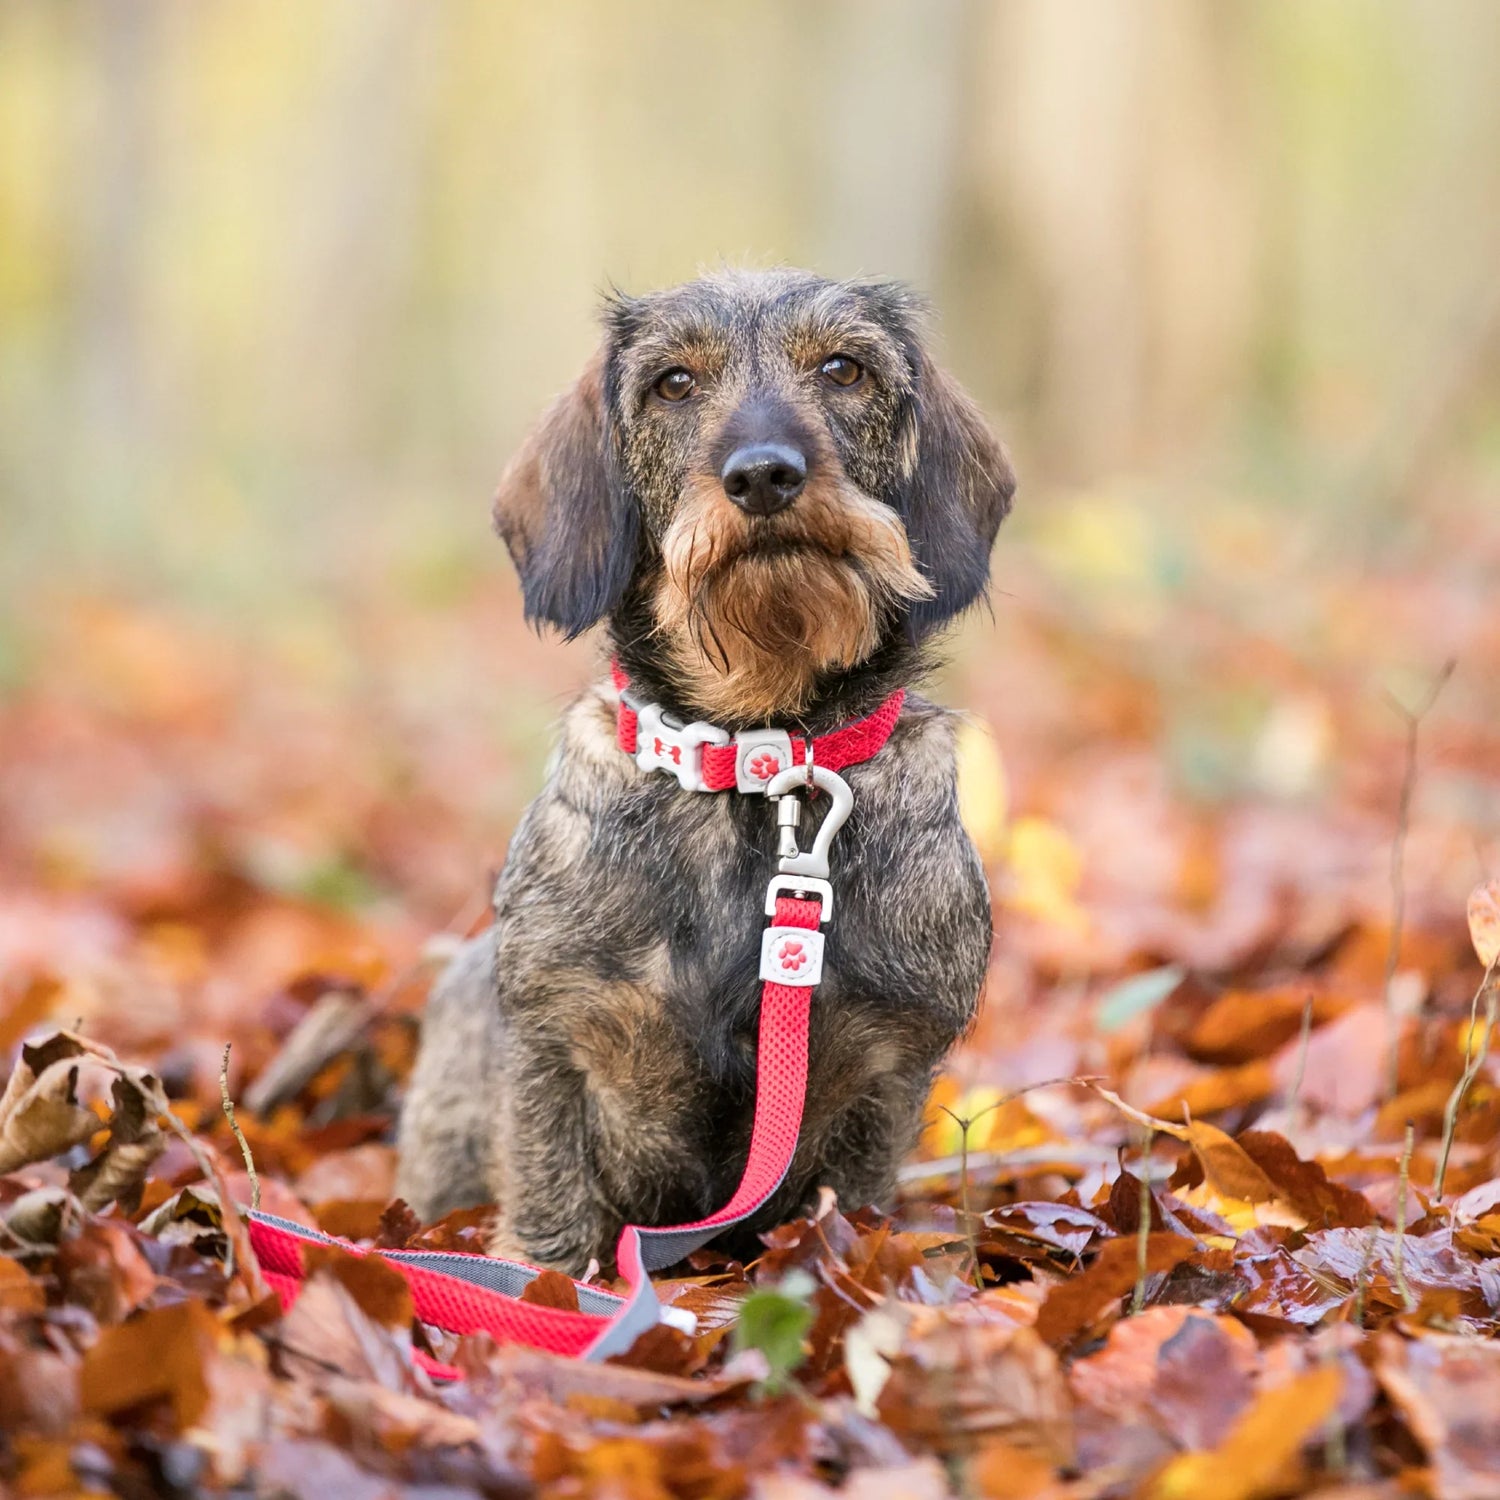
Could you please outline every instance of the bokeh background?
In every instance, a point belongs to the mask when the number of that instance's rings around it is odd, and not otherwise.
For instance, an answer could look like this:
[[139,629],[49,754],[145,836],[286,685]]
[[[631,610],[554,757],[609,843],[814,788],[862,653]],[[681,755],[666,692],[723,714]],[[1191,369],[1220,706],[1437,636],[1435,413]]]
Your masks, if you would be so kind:
[[995,555],[995,609],[965,626],[937,688],[992,731],[976,762],[995,886],[1049,967],[996,974],[1000,1000],[1044,978],[1179,960],[1231,968],[1291,909],[1310,927],[1384,913],[1406,727],[1391,700],[1416,706],[1448,659],[1458,666],[1429,717],[1409,854],[1412,911],[1454,915],[1474,878],[1495,869],[1500,796],[1500,10],[1487,0],[1268,0],[1264,3],[881,0],[713,4],[364,0],[248,6],[7,0],[0,19],[0,952],[14,975],[144,952],[202,1017],[361,942],[400,955],[469,908],[540,774],[551,719],[598,652],[535,639],[487,517],[491,485],[526,426],[589,353],[600,288],[649,289],[726,260],[907,277],[930,294],[947,359],[1012,444],[1023,488]]

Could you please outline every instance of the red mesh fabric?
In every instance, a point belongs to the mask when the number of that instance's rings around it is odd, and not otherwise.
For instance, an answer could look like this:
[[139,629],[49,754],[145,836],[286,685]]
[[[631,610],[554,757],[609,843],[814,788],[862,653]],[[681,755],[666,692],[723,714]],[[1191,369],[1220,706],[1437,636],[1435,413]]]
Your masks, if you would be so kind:
[[[755,1212],[782,1183],[795,1152],[805,1098],[808,1058],[808,1026],[813,987],[766,983],[762,986],[755,1109],[745,1169],[730,1202],[708,1218],[685,1225],[645,1228],[629,1227],[621,1234],[616,1261],[632,1292],[618,1312],[605,1317],[525,1303],[460,1276],[389,1258],[411,1287],[416,1314],[422,1321],[458,1333],[486,1332],[502,1342],[514,1342],[568,1356],[598,1357],[623,1350],[638,1331],[657,1316],[648,1270],[671,1263],[727,1226]],[[295,1301],[304,1277],[301,1245],[330,1242],[327,1236],[260,1215],[249,1216],[251,1241],[266,1278],[286,1309]],[[866,736],[840,741],[841,766],[861,757],[859,745],[882,745],[900,709],[899,693],[874,716],[837,734]],[[821,920],[820,902],[784,895],[775,900],[774,924],[816,930]],[[418,1360],[437,1378],[457,1378],[458,1372],[418,1353]],[[337,1241],[354,1255],[368,1253],[356,1245]]]
[[[904,700],[904,690],[897,690],[870,716],[813,739],[815,763],[835,772],[871,759],[886,743],[899,717]],[[709,791],[731,790],[736,786],[736,747],[732,744],[722,746],[706,745],[701,754],[704,781]],[[637,714],[622,698],[617,713],[617,743],[623,752],[634,755],[637,748]],[[792,736],[792,759],[794,766],[806,763],[806,744],[804,738]]]
[[[579,1355],[591,1344],[605,1320],[580,1313],[523,1302],[479,1287],[460,1278],[395,1261],[389,1261],[409,1283],[417,1316],[424,1322],[458,1333],[487,1332],[503,1342],[516,1342],[567,1355]],[[252,1216],[249,1223],[252,1244],[269,1285],[277,1292],[284,1308],[289,1307],[300,1291],[304,1275],[300,1251],[304,1236]],[[339,1246],[355,1256],[367,1253],[360,1247],[340,1240]],[[305,1242],[324,1243],[327,1238],[307,1233]]]
[[[804,1104],[808,1061],[808,1027],[812,987],[768,983],[763,984],[758,1038],[756,1103],[750,1144],[743,1176],[729,1203],[708,1218],[679,1228],[722,1227],[750,1215],[779,1187],[795,1151]],[[776,902],[774,924],[816,930],[821,916],[819,902],[780,896]]]

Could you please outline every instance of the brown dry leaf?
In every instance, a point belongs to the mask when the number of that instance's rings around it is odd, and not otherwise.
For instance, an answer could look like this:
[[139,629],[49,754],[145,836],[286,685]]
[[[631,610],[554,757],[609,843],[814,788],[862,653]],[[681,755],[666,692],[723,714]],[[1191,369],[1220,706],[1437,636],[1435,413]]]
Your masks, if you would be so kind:
[[71,1427],[80,1413],[80,1370],[78,1357],[70,1351],[64,1355],[51,1349],[27,1347],[9,1333],[0,1338],[0,1429],[13,1436],[28,1431],[47,1437],[59,1436]]
[[46,1299],[41,1286],[16,1260],[6,1257],[0,1257],[0,1311],[22,1313],[40,1312],[46,1303]]
[[1080,1403],[1113,1424],[1150,1419],[1180,1448],[1208,1448],[1223,1440],[1252,1398],[1260,1361],[1255,1339],[1239,1321],[1180,1306],[1150,1307],[1113,1325],[1102,1350],[1077,1361],[1069,1372],[1069,1388]]
[[59,1155],[92,1138],[104,1124],[109,1134],[98,1156],[72,1173],[68,1186],[85,1210],[97,1210],[116,1200],[133,1209],[150,1166],[165,1150],[166,1140],[157,1123],[167,1104],[156,1078],[144,1069],[122,1064],[108,1048],[69,1032],[60,1031],[33,1044],[24,1045],[0,1103],[0,1174]]
[[1262,1393],[1219,1445],[1207,1452],[1183,1454],[1171,1460],[1140,1492],[1142,1500],[1251,1500],[1287,1492],[1290,1474],[1304,1445],[1316,1435],[1336,1406],[1341,1384],[1340,1372],[1332,1367],[1320,1369]]
[[[1140,1274],[1139,1242],[1135,1235],[1106,1242],[1094,1262],[1082,1273],[1062,1281],[1051,1288],[1037,1315],[1036,1330],[1043,1340],[1054,1348],[1061,1348],[1098,1319],[1112,1305],[1134,1288]],[[1198,1248],[1195,1243],[1174,1233],[1151,1233],[1146,1240],[1145,1270],[1148,1275],[1169,1271],[1193,1255]]]
[[[1053,1463],[1043,1455],[1018,1448],[1010,1443],[997,1440],[984,1445],[965,1471],[965,1478],[972,1492],[988,1500],[1045,1500],[1050,1495],[1063,1493],[1057,1481]],[[945,1495],[947,1490],[937,1490],[938,1495]]]
[[1230,990],[1219,996],[1198,1018],[1185,1038],[1184,1047],[1191,1056],[1209,1062],[1228,1064],[1247,1063],[1265,1059],[1279,1047],[1299,1034],[1305,1009],[1311,1001],[1313,1027],[1321,1026],[1347,1008],[1347,1003],[1307,985],[1292,985],[1266,990]]
[[372,1383],[334,1377],[322,1391],[331,1408],[348,1422],[352,1437],[380,1451],[401,1452],[413,1447],[435,1448],[479,1442],[482,1433],[473,1418],[449,1410],[431,1400],[386,1389]]
[[354,1254],[332,1245],[309,1244],[303,1247],[303,1262],[308,1279],[320,1273],[329,1275],[345,1289],[361,1311],[375,1323],[389,1329],[408,1330],[414,1316],[410,1285],[395,1266],[377,1254]]
[[1091,1085],[1097,1093],[1130,1119],[1154,1131],[1171,1136],[1191,1146],[1202,1168],[1206,1182],[1220,1197],[1255,1204],[1283,1205],[1275,1184],[1236,1141],[1217,1127],[1196,1119],[1184,1125],[1160,1118],[1135,1108],[1111,1091],[1098,1085]]
[[135,1209],[148,1170],[166,1149],[166,1136],[156,1122],[165,1101],[155,1079],[137,1069],[124,1069],[112,1082],[112,1110],[109,1120],[109,1139],[98,1157],[69,1176],[69,1185],[86,1209],[96,1210],[118,1200],[127,1210]]
[[1473,889],[1468,899],[1467,912],[1470,935],[1481,964],[1489,968],[1500,962],[1500,879],[1493,879]]
[[83,1358],[80,1392],[83,1409],[89,1413],[110,1416],[152,1402],[169,1402],[179,1432],[199,1422],[210,1400],[209,1364],[218,1353],[222,1336],[219,1324],[203,1303],[191,1301],[148,1312],[120,1326],[105,1330]]
[[525,1285],[521,1294],[521,1300],[532,1304],[578,1312],[579,1308],[577,1287],[569,1277],[555,1270],[543,1270]]
[[1177,1091],[1154,1100],[1149,1112],[1154,1115],[1186,1115],[1190,1118],[1223,1111],[1262,1101],[1275,1092],[1277,1085],[1271,1063],[1264,1059],[1256,1059],[1236,1066],[1221,1068],[1191,1081]]
[[1236,1139],[1238,1146],[1266,1175],[1281,1196],[1304,1221],[1322,1227],[1363,1227],[1375,1222],[1376,1215],[1367,1200],[1359,1192],[1331,1180],[1319,1163],[1302,1160],[1285,1137],[1266,1131],[1244,1131]]
[[394,1188],[395,1152],[392,1146],[374,1142],[369,1142],[341,1151],[334,1151],[319,1158],[299,1176],[295,1185],[297,1194],[305,1203],[318,1204],[333,1201],[365,1201],[386,1204],[390,1199]]
[[[330,1257],[310,1273],[295,1303],[282,1321],[277,1342],[289,1369],[315,1381],[337,1372],[354,1378],[371,1380],[389,1390],[404,1391],[419,1389],[423,1382],[413,1367],[410,1325],[410,1293],[404,1281],[388,1266],[364,1268],[363,1260],[326,1247],[310,1247]],[[403,1292],[406,1300],[407,1322],[399,1326],[377,1320],[365,1311],[350,1284],[369,1296],[382,1312],[389,1313]],[[401,1294],[388,1284],[388,1277],[401,1281]],[[355,1270],[341,1262],[352,1262],[363,1269]]]
[[148,1303],[163,1283],[148,1262],[141,1247],[145,1240],[133,1226],[117,1219],[96,1219],[85,1222],[79,1233],[65,1237],[59,1245],[56,1258],[57,1275],[69,1302],[86,1308],[102,1325],[118,1323]]
[[1056,1355],[1030,1328],[967,1324],[955,1318],[945,1318],[911,1340],[891,1362],[891,1373],[877,1400],[879,1418],[909,1441],[928,1443],[943,1452],[966,1452],[982,1441],[1000,1439],[1061,1465],[1070,1462],[1073,1444],[1067,1387]]
[[79,1098],[81,1059],[90,1059],[92,1049],[67,1033],[59,1033],[41,1042],[25,1045],[0,1100],[0,1174],[62,1154],[88,1139],[100,1128],[101,1118]]
[[1490,1342],[1428,1334],[1410,1341],[1386,1332],[1377,1342],[1376,1374],[1384,1390],[1427,1455],[1433,1469],[1433,1493],[1437,1500],[1493,1500],[1500,1491],[1500,1347]]
[[643,1412],[664,1407],[693,1406],[712,1401],[730,1391],[746,1389],[754,1379],[752,1375],[718,1376],[690,1379],[612,1363],[595,1365],[521,1346],[485,1346],[482,1340],[471,1339],[462,1347],[460,1363],[477,1387],[488,1381],[513,1383],[517,1390],[540,1394],[560,1403],[581,1394],[601,1396]]
[[384,1199],[362,1200],[345,1200],[337,1199],[315,1203],[313,1216],[319,1229],[334,1238],[356,1242],[378,1240],[385,1203]]

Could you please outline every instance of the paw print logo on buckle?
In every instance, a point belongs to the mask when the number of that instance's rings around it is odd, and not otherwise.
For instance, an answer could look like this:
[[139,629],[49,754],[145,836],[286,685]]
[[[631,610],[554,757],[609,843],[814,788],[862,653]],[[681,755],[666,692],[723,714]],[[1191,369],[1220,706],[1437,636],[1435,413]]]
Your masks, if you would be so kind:
[[819,983],[822,976],[824,938],[822,932],[796,927],[772,926],[766,930],[763,938],[760,975],[762,980],[776,983],[810,987]]
[[736,750],[736,788],[743,793],[762,793],[767,783],[780,772],[793,764],[791,738],[788,732],[772,729],[760,729],[739,732],[734,739]]

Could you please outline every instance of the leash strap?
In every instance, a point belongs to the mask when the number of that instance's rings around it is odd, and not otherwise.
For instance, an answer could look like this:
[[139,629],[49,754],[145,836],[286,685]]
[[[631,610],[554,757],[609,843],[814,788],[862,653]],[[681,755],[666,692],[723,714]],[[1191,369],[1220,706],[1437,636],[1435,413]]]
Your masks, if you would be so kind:
[[[784,1181],[796,1149],[804,1103],[808,1061],[808,1029],[813,986],[821,972],[820,902],[780,894],[763,948],[763,983],[759,1024],[756,1099],[748,1157],[739,1185],[729,1203],[707,1219],[666,1227],[626,1226],[616,1247],[616,1267],[628,1286],[623,1297],[576,1281],[578,1312],[519,1300],[540,1268],[499,1258],[455,1252],[370,1251],[271,1214],[249,1212],[249,1234],[265,1278],[288,1309],[297,1298],[306,1275],[301,1248],[307,1244],[335,1245],[354,1255],[377,1254],[401,1272],[411,1290],[416,1315],[424,1322],[456,1334],[487,1333],[500,1342],[523,1344],[557,1354],[598,1361],[626,1351],[640,1334],[664,1318],[648,1273],[670,1266],[761,1207]],[[417,1359],[435,1379],[459,1379],[461,1372],[417,1352]]]
[[[832,837],[849,815],[853,796],[836,771],[873,756],[887,741],[902,707],[903,693],[895,693],[870,717],[813,740],[811,761],[805,743],[777,730],[747,731],[733,737],[711,725],[683,725],[664,720],[659,707],[626,702],[628,685],[617,665],[613,670],[621,695],[618,739],[645,769],[663,769],[691,791],[738,788],[776,800],[782,843],[777,873],[769,883],[765,911],[771,922],[763,933],[756,1089],[751,1137],[741,1180],[727,1205],[705,1219],[672,1226],[625,1226],[616,1245],[616,1266],[627,1287],[622,1295],[577,1282],[578,1311],[522,1301],[522,1293],[541,1271],[525,1263],[460,1252],[371,1251],[269,1213],[248,1213],[250,1238],[264,1275],[286,1308],[292,1306],[307,1276],[302,1248],[310,1244],[333,1245],[355,1255],[378,1254],[406,1279],[420,1320],[455,1334],[486,1333],[496,1339],[590,1361],[626,1352],[642,1332],[673,1315],[660,1307],[650,1277],[759,1211],[786,1178],[796,1152],[806,1093],[810,1000],[822,974],[823,932],[834,905],[827,858]],[[795,793],[815,788],[830,795],[830,806],[808,851],[797,849]],[[418,1352],[417,1359],[436,1378],[459,1379],[461,1373]],[[636,749],[643,724],[650,724],[658,747]]]

